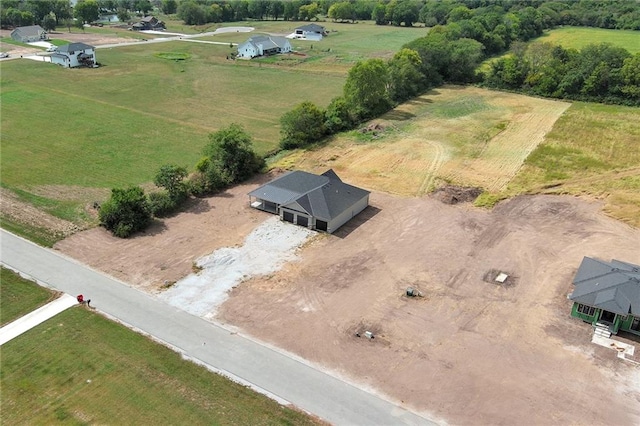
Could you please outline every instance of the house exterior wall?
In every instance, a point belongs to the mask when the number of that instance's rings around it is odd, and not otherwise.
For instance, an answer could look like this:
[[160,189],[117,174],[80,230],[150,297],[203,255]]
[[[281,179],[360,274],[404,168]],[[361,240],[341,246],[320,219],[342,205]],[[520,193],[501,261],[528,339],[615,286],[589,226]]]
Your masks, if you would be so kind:
[[[610,331],[615,335],[619,330],[628,331],[639,335],[640,333],[632,330],[630,328],[633,321],[633,316],[631,315],[623,316],[616,313],[613,323],[610,327]],[[592,316],[578,311],[580,304],[575,301],[572,307],[571,316],[581,319],[586,322],[590,323],[594,326],[600,319],[604,310],[598,308],[594,308],[594,312]]]
[[[333,233],[352,218],[365,209],[368,205],[369,200],[369,196],[368,194],[357,202],[351,206],[351,208],[346,210],[341,214],[329,222],[327,228],[327,233]],[[314,229],[315,227],[315,220],[314,222]]]
[[238,48],[238,55],[242,57],[251,58],[258,56],[258,52],[251,43],[247,42],[241,44]]
[[62,66],[65,67],[69,67],[69,59],[66,55],[63,57],[55,56],[51,56],[51,61],[53,64],[57,64]]

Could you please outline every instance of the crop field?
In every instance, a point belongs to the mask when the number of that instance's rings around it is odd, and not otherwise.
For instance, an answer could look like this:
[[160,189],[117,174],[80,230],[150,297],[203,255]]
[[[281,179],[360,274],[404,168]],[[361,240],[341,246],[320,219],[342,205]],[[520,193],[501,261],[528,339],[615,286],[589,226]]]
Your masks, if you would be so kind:
[[544,32],[546,33],[534,41],[547,42],[560,45],[566,48],[580,49],[586,45],[596,43],[608,43],[614,46],[624,48],[632,54],[640,53],[640,34],[638,31],[626,30],[613,30],[597,28],[577,27],[564,27]]
[[316,171],[333,168],[342,176],[367,188],[405,196],[420,196],[431,190],[436,183],[444,181],[457,184],[482,187],[491,190],[500,190],[513,178],[529,154],[540,142],[569,104],[562,102],[547,100],[468,87],[448,86],[434,90],[399,107],[375,122],[382,128],[377,135],[356,131],[337,137],[328,144],[305,153],[295,152],[274,162],[273,167],[299,167]]
[[2,387],[2,409],[0,420],[2,424],[259,424],[319,424],[310,417],[282,406],[244,386],[236,384],[193,363],[183,360],[179,354],[89,310],[78,307],[69,309],[2,346],[0,383]]
[[19,276],[19,275],[8,269],[2,267],[0,270],[0,325],[3,326],[41,306],[54,298],[53,292]]

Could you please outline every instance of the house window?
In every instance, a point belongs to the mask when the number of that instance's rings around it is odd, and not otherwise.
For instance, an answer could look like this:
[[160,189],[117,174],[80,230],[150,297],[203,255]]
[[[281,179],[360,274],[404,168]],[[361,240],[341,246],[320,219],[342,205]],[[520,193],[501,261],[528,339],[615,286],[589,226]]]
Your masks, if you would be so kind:
[[593,316],[595,312],[595,308],[593,307],[581,304],[578,304],[577,312],[590,316]]

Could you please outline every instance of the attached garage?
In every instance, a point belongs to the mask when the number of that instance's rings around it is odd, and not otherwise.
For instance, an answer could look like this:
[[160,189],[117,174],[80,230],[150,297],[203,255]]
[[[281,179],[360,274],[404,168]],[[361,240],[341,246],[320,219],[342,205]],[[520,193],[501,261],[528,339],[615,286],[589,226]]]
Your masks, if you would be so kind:
[[250,205],[257,209],[277,214],[285,221],[313,229],[330,233],[334,232],[368,206],[370,192],[343,182],[333,170],[329,170],[321,175],[317,175],[301,171],[290,172],[264,185],[249,193]]

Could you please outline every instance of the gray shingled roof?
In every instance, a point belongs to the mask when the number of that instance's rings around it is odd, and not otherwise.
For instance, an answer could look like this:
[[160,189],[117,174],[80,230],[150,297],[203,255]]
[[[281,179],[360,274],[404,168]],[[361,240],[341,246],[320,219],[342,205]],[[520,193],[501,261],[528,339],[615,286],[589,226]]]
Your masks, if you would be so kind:
[[344,183],[333,170],[329,170],[321,175],[317,175],[301,171],[290,172],[268,183],[249,193],[249,195],[293,209],[306,211],[309,215],[326,221],[330,221],[369,193],[369,191]]
[[88,49],[95,49],[94,47],[81,42],[76,42],[78,43],[72,43],[58,47],[58,52],[74,52],[83,50]]
[[13,31],[15,31],[22,35],[27,36],[37,36],[41,34],[45,30],[39,25],[33,25],[31,26],[26,26],[18,27]]
[[311,32],[323,33],[325,29],[321,26],[316,24],[306,24],[308,25],[301,26],[296,28],[296,30],[300,30],[304,31]]
[[284,48],[288,41],[285,37],[275,36],[271,36],[257,35],[259,36],[254,36],[248,39],[249,42],[257,46],[257,44],[262,44],[263,49],[271,49],[277,47]]
[[573,301],[623,315],[631,314],[640,316],[640,266],[620,261],[614,260],[607,262],[585,257],[582,262],[574,278],[575,289],[569,297]]

